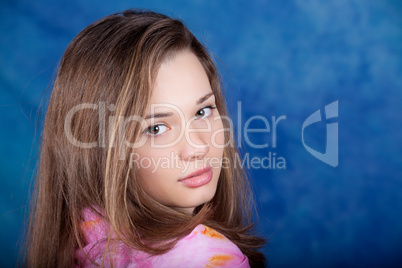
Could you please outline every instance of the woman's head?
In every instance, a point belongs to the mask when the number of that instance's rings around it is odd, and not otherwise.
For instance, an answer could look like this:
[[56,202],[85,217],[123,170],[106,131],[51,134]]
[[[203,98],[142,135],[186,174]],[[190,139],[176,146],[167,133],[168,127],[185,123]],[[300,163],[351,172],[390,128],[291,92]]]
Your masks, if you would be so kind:
[[[231,126],[226,117],[226,109],[216,69],[207,51],[182,22],[157,13],[130,10],[100,19],[80,32],[68,46],[60,64],[48,108],[43,133],[34,212],[31,222],[31,244],[36,243],[38,252],[46,244],[58,243],[52,255],[62,260],[71,258],[67,252],[62,257],[56,248],[73,248],[81,245],[82,240],[79,225],[83,208],[95,208],[107,220],[118,237],[128,244],[152,253],[161,253],[172,247],[177,240],[201,222],[206,222],[225,233],[225,228],[243,228],[248,209],[248,183],[241,167],[235,168],[236,152],[230,132]],[[143,244],[143,240],[155,242],[161,247],[155,248]],[[45,239],[40,237],[40,233],[50,228],[52,233]],[[181,180],[195,173],[204,174],[190,180]],[[223,157],[227,160],[224,169],[220,164]]]
[[224,131],[219,112],[216,108],[215,97],[205,71],[198,59],[189,49],[177,53],[171,58],[164,61],[158,71],[147,108],[142,136],[143,144],[134,150],[130,157],[130,166],[136,168],[137,178],[148,195],[161,204],[186,211],[191,214],[196,207],[211,200],[215,194],[221,169],[221,163],[224,147]]
[[[218,76],[213,63],[206,50],[181,22],[162,15],[149,12],[126,11],[122,13],[106,17],[84,29],[69,45],[62,60],[54,87],[46,121],[45,134],[57,139],[58,149],[70,163],[74,162],[88,174],[75,183],[84,185],[79,196],[88,196],[87,205],[94,201],[91,195],[95,194],[102,203],[93,205],[104,206],[109,213],[114,214],[119,206],[126,208],[129,201],[142,205],[147,197],[152,197],[146,202],[161,201],[162,192],[156,193],[158,188],[150,178],[163,171],[163,166],[158,166],[157,172],[147,172],[143,165],[133,164],[140,155],[149,158],[170,150],[167,145],[162,151],[157,145],[161,138],[151,140],[157,143],[152,149],[149,135],[144,134],[144,128],[151,126],[151,121],[145,118],[153,108],[151,104],[164,103],[176,106],[176,110],[181,108],[183,98],[192,98],[193,105],[192,109],[205,107],[196,103],[203,93],[212,93],[208,101],[216,110],[210,109],[214,114],[214,120],[208,121],[208,127],[212,122],[214,127],[223,128],[219,115],[226,115],[225,105],[220,88]],[[171,67],[175,65],[184,65],[183,74],[176,74],[176,84],[168,85],[171,74]],[[199,167],[192,165],[175,176],[177,180],[183,176],[204,167],[197,162]],[[188,122],[188,111],[182,112],[174,114],[184,123]],[[205,150],[212,151],[213,143],[209,139],[204,145],[190,147],[208,146]],[[213,183],[215,187],[220,170],[215,166]],[[160,106],[154,111],[174,109]],[[224,135],[222,130],[220,134],[215,130],[215,139]],[[174,130],[169,128],[170,134],[179,130],[177,125]],[[200,153],[190,148],[188,154]],[[196,77],[199,81],[190,80],[189,75]],[[176,206],[167,202],[158,202],[164,205]],[[173,146],[180,147],[182,143],[170,146],[173,154]],[[197,124],[189,126],[196,132]],[[187,157],[176,153],[177,157]],[[183,132],[186,141],[187,132]],[[214,157],[223,153],[219,151]],[[189,65],[192,71],[186,70]],[[69,152],[63,152],[67,147]],[[159,161],[154,157],[152,161]]]

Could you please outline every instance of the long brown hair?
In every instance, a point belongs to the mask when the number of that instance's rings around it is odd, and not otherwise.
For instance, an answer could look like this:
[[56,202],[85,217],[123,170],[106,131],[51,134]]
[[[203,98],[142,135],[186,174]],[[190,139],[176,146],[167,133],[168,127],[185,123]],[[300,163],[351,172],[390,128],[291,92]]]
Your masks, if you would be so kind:
[[[164,15],[148,11],[129,10],[103,18],[90,25],[77,35],[67,48],[61,61],[52,92],[44,124],[36,184],[33,195],[27,243],[26,264],[30,267],[71,267],[74,263],[74,250],[83,247],[84,240],[80,230],[83,210],[88,207],[109,223],[114,234],[128,246],[153,254],[162,254],[171,249],[179,239],[190,233],[198,224],[202,223],[222,233],[238,246],[249,259],[251,267],[262,266],[265,262],[264,255],[258,251],[266,241],[253,233],[252,214],[252,195],[247,177],[243,169],[235,163],[238,152],[229,130],[225,132],[226,141],[232,140],[231,146],[225,146],[224,155],[232,161],[221,172],[216,194],[210,202],[198,206],[191,216],[163,205],[150,198],[141,187],[133,170],[129,168],[129,157],[121,158],[121,150],[125,143],[117,133],[121,116],[144,115],[158,68],[165,59],[183,50],[189,50],[197,56],[207,73],[220,115],[227,116],[227,110],[217,71],[214,64],[205,48],[183,24],[180,20],[170,18]],[[71,135],[86,146],[75,146],[65,135],[65,120],[71,110],[82,104],[92,104],[74,114],[70,122]],[[140,129],[137,122],[133,121],[131,126],[125,129],[124,135],[134,141],[140,136]],[[102,111],[113,115],[105,127],[99,119],[100,103],[104,104]],[[98,130],[106,127],[111,135],[104,135]],[[229,121],[223,120],[224,126],[229,129]]]

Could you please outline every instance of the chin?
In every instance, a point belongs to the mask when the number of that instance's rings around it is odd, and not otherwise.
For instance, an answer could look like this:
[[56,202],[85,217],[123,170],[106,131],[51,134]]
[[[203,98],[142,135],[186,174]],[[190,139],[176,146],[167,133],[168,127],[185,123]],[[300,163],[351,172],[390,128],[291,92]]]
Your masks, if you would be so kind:
[[196,205],[194,206],[198,206],[200,205],[208,202],[212,200],[215,195],[217,187],[215,186],[217,185],[210,185],[212,186],[208,188],[210,189],[205,189],[206,191],[202,193],[201,192],[199,196],[197,196],[198,201]]
[[215,195],[216,191],[216,187],[213,183],[212,185],[207,185],[203,187],[201,187],[205,189],[197,188],[199,189],[194,189],[186,195],[188,202],[183,206],[181,207],[196,207],[200,205],[208,202],[212,200],[212,199]]

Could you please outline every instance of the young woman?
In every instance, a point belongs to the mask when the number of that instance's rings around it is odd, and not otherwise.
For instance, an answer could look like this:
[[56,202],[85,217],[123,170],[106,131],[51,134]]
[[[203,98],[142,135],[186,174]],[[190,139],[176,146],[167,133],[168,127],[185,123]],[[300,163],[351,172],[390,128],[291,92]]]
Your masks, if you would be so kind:
[[256,267],[265,265],[265,257],[257,250],[264,245],[264,239],[253,235],[251,195],[247,178],[241,167],[235,161],[237,150],[232,137],[230,121],[227,117],[225,103],[215,66],[206,50],[182,22],[154,12],[128,10],[104,18],[87,27],[70,43],[62,59],[49,103],[43,130],[39,166],[31,213],[26,262],[28,267],[72,267],[100,266],[109,267]]

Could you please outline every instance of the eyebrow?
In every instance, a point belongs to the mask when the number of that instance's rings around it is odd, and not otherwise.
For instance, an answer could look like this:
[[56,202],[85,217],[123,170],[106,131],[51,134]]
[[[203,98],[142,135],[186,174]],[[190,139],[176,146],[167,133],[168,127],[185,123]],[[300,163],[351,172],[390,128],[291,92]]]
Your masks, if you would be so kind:
[[213,95],[214,95],[213,92],[211,92],[205,95],[205,96],[200,98],[196,103],[197,105],[201,104],[207,100],[207,99]]
[[[166,113],[157,113],[145,116],[145,120],[153,118],[160,118],[172,116],[173,114],[172,112],[168,112]],[[209,98],[215,94],[212,92],[210,92],[196,101],[197,106],[198,105],[201,104],[207,100]]]

